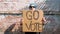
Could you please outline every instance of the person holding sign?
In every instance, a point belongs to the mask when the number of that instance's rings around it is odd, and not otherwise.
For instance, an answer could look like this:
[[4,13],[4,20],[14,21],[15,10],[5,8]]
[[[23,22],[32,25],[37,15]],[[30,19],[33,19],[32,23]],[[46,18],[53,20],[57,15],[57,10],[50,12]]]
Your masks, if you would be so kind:
[[36,34],[36,32],[42,32],[43,30],[43,25],[45,20],[46,22],[45,16],[44,18],[44,14],[42,10],[36,10],[37,4],[36,3],[32,3],[31,5],[30,3],[29,10],[24,10],[23,13],[23,30],[25,33],[26,34]]

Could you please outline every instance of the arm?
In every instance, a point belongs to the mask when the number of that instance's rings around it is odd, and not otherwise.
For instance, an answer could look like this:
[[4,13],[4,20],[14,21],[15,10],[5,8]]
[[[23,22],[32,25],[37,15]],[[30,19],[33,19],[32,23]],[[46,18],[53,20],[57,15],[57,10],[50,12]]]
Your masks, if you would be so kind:
[[42,22],[46,22],[46,20],[44,16],[42,20],[44,21]]
[[47,22],[44,16],[42,20],[43,21],[43,25],[47,24]]

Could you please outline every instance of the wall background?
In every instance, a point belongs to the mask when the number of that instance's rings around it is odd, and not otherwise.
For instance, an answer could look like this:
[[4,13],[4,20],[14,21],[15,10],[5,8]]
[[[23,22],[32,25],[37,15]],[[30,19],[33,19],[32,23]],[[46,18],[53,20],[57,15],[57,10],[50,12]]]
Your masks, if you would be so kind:
[[[46,25],[44,25],[45,26],[44,31],[41,34],[59,34],[60,33],[60,3],[59,2],[60,2],[60,0],[0,0],[0,13],[20,13],[20,10],[23,10],[23,9],[28,9],[28,7],[31,2],[36,2],[38,4],[38,7],[36,9],[42,9],[44,11],[46,19],[48,22]],[[21,14],[20,15],[0,15],[0,34],[4,34],[5,30],[8,29],[8,28],[11,29],[9,28],[12,24],[18,23],[18,24],[21,23],[21,18],[22,18]],[[20,31],[17,31],[17,32],[13,32],[14,34],[21,33],[24,34],[23,32]],[[18,26],[17,24],[16,26]],[[39,34],[38,32],[37,34]],[[19,29],[21,30],[20,28]],[[21,27],[21,26],[20,26]]]

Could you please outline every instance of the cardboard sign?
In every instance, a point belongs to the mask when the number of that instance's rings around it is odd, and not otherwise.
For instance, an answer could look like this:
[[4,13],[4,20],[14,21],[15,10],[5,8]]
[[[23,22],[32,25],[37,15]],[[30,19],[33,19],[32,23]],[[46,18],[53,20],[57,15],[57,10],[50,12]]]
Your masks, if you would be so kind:
[[36,11],[26,10],[24,11],[23,12],[23,32],[42,32],[43,28],[42,22],[43,12],[41,11]]

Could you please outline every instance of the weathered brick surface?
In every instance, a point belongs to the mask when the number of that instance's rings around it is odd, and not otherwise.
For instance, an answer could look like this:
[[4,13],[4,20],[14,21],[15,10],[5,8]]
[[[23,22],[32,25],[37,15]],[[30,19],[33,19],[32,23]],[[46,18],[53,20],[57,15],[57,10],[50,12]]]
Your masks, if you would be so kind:
[[19,13],[19,11],[20,9],[25,7],[27,2],[28,1],[20,0],[0,0],[0,13]]
[[[21,17],[19,16],[14,16],[8,15],[10,16],[7,16],[4,18],[0,20],[0,30],[4,31],[9,27],[11,26],[12,27],[11,25],[14,24],[16,24],[16,28],[20,25]],[[2,17],[1,16],[1,18],[2,18]],[[14,25],[14,27],[15,27],[15,26]]]

